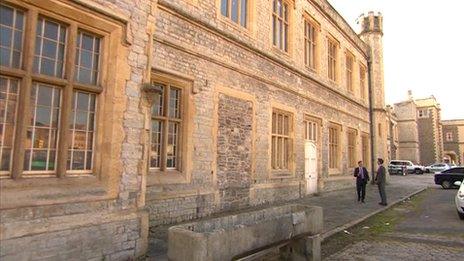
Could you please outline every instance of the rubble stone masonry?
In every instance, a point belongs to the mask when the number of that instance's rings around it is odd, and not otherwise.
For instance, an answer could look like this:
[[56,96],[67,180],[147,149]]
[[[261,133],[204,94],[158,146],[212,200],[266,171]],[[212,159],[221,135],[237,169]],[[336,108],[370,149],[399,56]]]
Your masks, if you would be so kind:
[[[365,88],[360,87],[360,68],[368,68],[368,56],[376,54],[375,67],[383,67],[381,51],[381,32],[374,30],[367,45],[326,0],[289,0],[288,53],[272,45],[272,0],[249,0],[248,27],[242,27],[220,14],[220,0],[47,0],[41,1],[19,0],[4,0],[7,4],[29,10],[39,10],[29,13],[49,16],[91,31],[95,29],[103,35],[101,87],[97,93],[98,106],[96,125],[94,166],[91,174],[79,175],[57,173],[56,177],[24,177],[20,174],[0,178],[0,260],[62,260],[77,259],[100,260],[129,260],[145,254],[147,247],[149,226],[175,223],[216,213],[269,203],[282,202],[306,196],[305,161],[304,151],[306,122],[309,118],[317,123],[316,133],[318,192],[334,190],[353,185],[352,169],[348,162],[348,132],[355,133],[355,159],[362,159],[361,137],[369,137],[370,129],[367,75]],[[152,83],[158,81],[182,88],[180,140],[177,147],[179,164],[176,169],[149,168],[149,158],[155,154],[151,148],[151,115],[154,93]],[[273,171],[271,161],[272,110],[284,111],[288,117],[288,169]],[[309,68],[304,61],[304,23],[307,19],[317,26],[316,68]],[[338,43],[335,81],[328,79],[328,38]],[[383,114],[383,74],[371,81],[379,119]],[[329,126],[337,126],[337,166],[329,169]],[[353,90],[347,89],[346,54],[354,56]],[[386,147],[387,137],[384,133],[383,139],[376,138],[382,151]],[[20,69],[7,72],[8,77],[23,77]],[[383,68],[373,68],[366,72],[383,73]],[[369,21],[380,15],[368,13]],[[25,79],[37,77],[26,73]]]

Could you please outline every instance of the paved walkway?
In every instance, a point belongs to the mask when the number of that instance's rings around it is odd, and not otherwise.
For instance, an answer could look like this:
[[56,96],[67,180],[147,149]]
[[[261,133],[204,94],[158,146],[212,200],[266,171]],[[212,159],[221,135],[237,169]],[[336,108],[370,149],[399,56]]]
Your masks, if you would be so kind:
[[[353,188],[331,192],[324,193],[318,196],[312,196],[288,202],[286,203],[296,203],[319,206],[323,207],[324,230],[323,231],[326,235],[330,234],[338,228],[347,224],[355,222],[382,210],[382,206],[378,205],[379,199],[378,191],[375,185],[368,185],[366,191],[366,204],[358,203],[355,188],[354,179],[353,181]],[[428,186],[433,184],[433,175],[409,175],[407,176],[392,176],[389,185],[387,185],[387,198],[389,203],[401,200],[411,194]],[[152,228],[150,233],[148,257],[147,260],[167,260],[166,256],[167,250],[167,226],[163,227]]]
[[[464,222],[458,218],[454,203],[454,198],[457,192],[456,190],[445,190],[438,187],[433,187],[420,195],[418,199],[414,199],[416,203],[410,207],[407,203],[398,205],[388,211],[389,220],[393,222],[391,231],[373,235],[366,240],[357,227],[350,230],[350,238],[346,240],[348,245],[343,249],[327,258],[326,260],[399,260],[407,261],[420,260],[464,260]],[[343,239],[338,237],[337,241],[338,245]],[[370,223],[377,223],[375,220]]]

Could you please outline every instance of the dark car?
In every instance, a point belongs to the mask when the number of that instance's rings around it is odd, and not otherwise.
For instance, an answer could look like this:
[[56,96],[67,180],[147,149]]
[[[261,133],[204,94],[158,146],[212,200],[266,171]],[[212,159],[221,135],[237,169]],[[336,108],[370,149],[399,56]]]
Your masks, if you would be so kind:
[[437,174],[434,175],[435,184],[440,185],[444,188],[446,189],[451,188],[456,181],[462,181],[464,178],[464,167],[454,167]]

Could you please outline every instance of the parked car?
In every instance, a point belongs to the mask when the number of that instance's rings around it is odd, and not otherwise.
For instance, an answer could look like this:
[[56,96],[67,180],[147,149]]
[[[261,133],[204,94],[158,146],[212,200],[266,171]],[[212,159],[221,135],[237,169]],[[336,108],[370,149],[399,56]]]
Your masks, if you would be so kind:
[[425,167],[418,165],[413,164],[411,161],[401,160],[391,160],[389,165],[388,168],[390,174],[398,174],[402,175],[415,173],[418,174],[423,174],[425,171]]
[[436,163],[425,167],[425,172],[428,173],[432,173],[441,172],[450,168],[452,167],[446,163]]
[[456,186],[460,186],[460,187],[456,195],[455,200],[457,211],[459,217],[464,220],[464,180],[460,181],[457,181],[453,184]]
[[435,174],[434,178],[435,184],[440,185],[445,189],[448,189],[452,187],[456,181],[462,181],[464,178],[464,167],[454,167],[437,174]]

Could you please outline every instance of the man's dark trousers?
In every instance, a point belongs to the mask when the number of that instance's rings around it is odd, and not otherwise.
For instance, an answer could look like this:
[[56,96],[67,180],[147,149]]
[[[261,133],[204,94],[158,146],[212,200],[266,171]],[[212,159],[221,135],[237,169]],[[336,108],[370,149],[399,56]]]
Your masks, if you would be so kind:
[[357,191],[358,201],[360,201],[364,202],[366,193],[366,188],[367,180],[357,180],[356,183],[356,187]]
[[357,167],[354,172],[354,176],[356,177],[356,186],[358,198],[358,201],[360,201],[364,202],[365,198],[366,190],[366,184],[368,183],[369,179],[369,177],[367,169],[364,167]]
[[387,200],[385,188],[386,182],[386,170],[384,166],[379,166],[378,170],[377,171],[377,175],[375,180],[378,186],[379,192],[379,193],[381,200],[380,204],[385,205],[387,205]]

